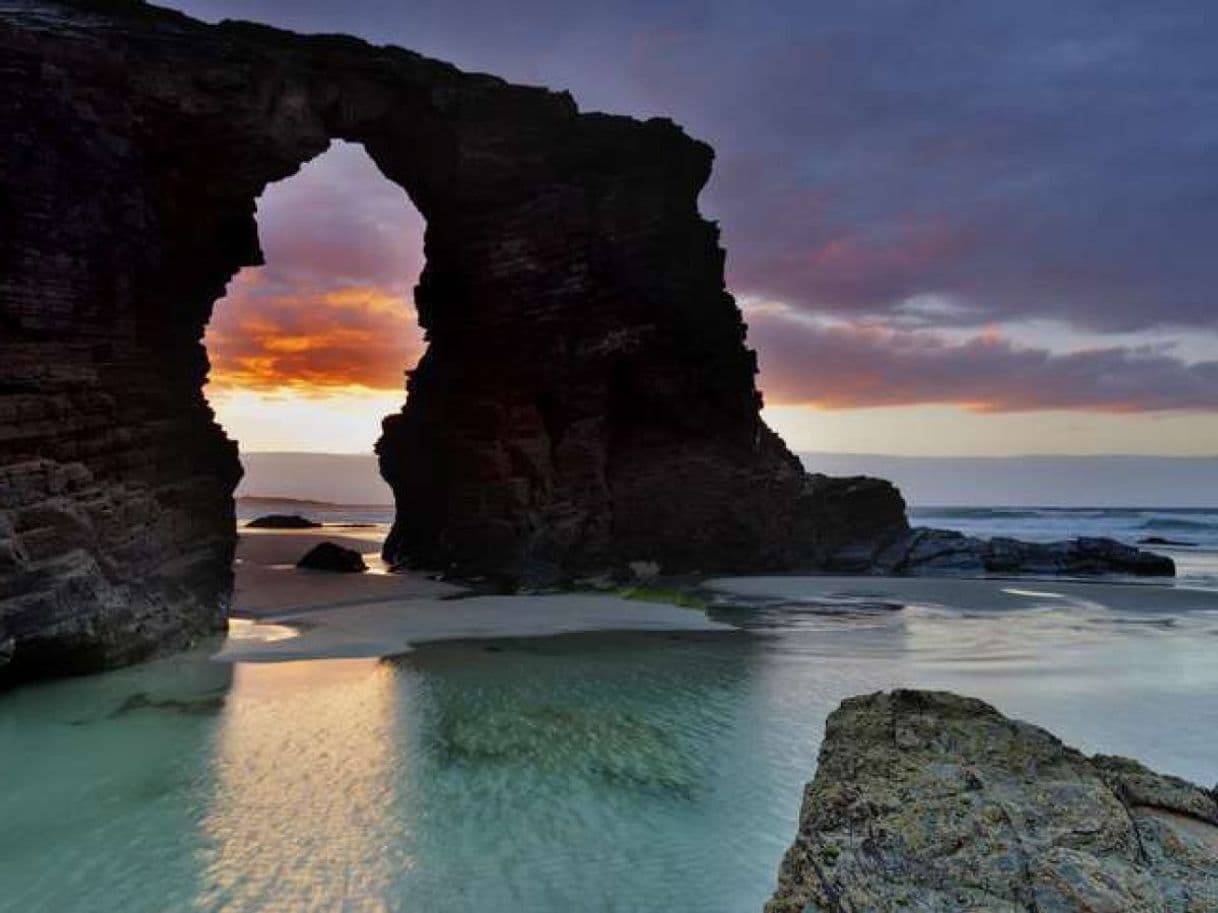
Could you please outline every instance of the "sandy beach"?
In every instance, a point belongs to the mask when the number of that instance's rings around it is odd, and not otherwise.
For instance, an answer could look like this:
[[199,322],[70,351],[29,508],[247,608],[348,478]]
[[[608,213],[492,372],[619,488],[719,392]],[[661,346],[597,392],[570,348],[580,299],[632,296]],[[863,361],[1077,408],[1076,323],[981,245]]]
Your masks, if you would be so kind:
[[[429,579],[423,575],[389,573],[378,551],[387,531],[378,525],[370,527],[327,525],[320,528],[293,530],[250,529],[243,526],[239,529],[233,614],[241,618],[264,618],[287,612],[333,608],[363,603],[420,598],[440,599],[465,592],[459,586]],[[300,557],[323,540],[360,552],[370,569],[362,574],[344,574],[301,570],[294,566]]]
[[[390,573],[378,555],[384,528],[333,525],[311,530],[241,530],[233,611],[228,639],[214,658],[232,662],[267,662],[310,659],[376,657],[405,653],[422,644],[443,641],[532,637],[611,631],[730,631],[733,626],[710,619],[703,610],[596,593],[566,593],[535,595],[471,595],[466,588],[415,574]],[[925,606],[970,612],[1004,612],[1040,607],[1123,612],[1182,612],[1218,610],[1218,593],[1165,582],[1086,581],[1078,579],[825,576],[783,575],[711,578],[702,588],[729,601],[840,604],[844,607],[879,602],[894,607]],[[320,540],[361,551],[370,570],[362,574],[339,574],[298,569],[294,561]]]
[[[233,662],[256,662],[384,656],[408,652],[419,644],[443,641],[547,636],[602,631],[731,631],[732,626],[709,620],[701,610],[608,595],[577,593],[511,596],[464,596],[464,588],[413,574],[388,573],[378,554],[384,528],[328,526],[317,529],[281,531],[241,529],[236,568],[237,577],[229,637],[214,659]],[[294,562],[309,548],[324,540],[362,552],[371,571],[361,574],[339,574],[298,569]]]

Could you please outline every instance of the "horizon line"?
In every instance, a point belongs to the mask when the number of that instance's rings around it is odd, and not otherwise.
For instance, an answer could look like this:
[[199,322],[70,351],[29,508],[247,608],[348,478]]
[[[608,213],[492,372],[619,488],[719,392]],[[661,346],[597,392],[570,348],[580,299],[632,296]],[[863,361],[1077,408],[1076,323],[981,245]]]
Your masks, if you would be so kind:
[[[975,459],[983,460],[1086,459],[1110,459],[1123,460],[1146,459],[1165,460],[1218,461],[1218,452],[1211,454],[1149,454],[1120,452],[1104,453],[1023,453],[1001,454],[904,454],[873,451],[848,451],[792,450],[795,455],[842,457],[875,457],[889,459],[930,460]],[[328,457],[378,457],[374,451],[361,452],[294,450],[244,450],[239,448],[239,456],[305,456]]]

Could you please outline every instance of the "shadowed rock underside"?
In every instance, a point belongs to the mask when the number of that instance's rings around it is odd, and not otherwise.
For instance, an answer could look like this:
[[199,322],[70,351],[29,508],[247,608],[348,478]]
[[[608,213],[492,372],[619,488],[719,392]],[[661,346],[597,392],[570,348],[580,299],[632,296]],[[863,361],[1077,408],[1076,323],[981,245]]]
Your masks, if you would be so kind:
[[941,692],[897,691],[847,699],[829,718],[816,776],[805,791],[797,838],[781,864],[777,890],[766,913],[1139,913],[1204,913],[1218,909],[1218,804],[1213,793],[1123,758],[1083,755],[1038,727],[1006,718],[982,701]]

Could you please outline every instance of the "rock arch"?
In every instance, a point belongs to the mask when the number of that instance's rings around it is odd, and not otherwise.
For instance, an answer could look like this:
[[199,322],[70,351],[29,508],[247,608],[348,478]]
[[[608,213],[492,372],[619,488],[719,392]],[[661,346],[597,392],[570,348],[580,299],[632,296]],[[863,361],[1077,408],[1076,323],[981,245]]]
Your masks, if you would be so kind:
[[230,588],[237,456],[199,393],[209,368],[200,340],[213,304],[239,267],[260,262],[253,203],[268,183],[286,177],[338,138],[362,145],[385,176],[405,189],[427,221],[425,267],[415,298],[430,348],[410,378],[403,411],[385,419],[377,453],[398,502],[398,521],[385,547],[387,556],[431,567],[547,578],[651,559],[670,571],[763,569],[812,564],[862,543],[868,558],[878,543],[905,530],[902,501],[885,483],[839,486],[809,476],[762,420],[744,322],[725,286],[717,228],[699,217],[696,198],[710,173],[713,151],[670,122],[580,113],[569,95],[469,73],[410,52],[337,36],[305,37],[243,22],[212,26],[130,0],[16,0],[0,7],[0,115],[6,146],[0,166],[0,639],[10,676],[74,671],[129,661],[222,626]]

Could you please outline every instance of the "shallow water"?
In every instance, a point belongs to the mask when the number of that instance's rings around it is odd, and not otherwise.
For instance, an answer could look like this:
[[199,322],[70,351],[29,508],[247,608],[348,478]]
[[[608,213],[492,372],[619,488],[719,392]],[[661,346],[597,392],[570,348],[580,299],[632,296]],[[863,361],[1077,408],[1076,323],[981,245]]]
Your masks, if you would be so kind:
[[1017,611],[971,611],[846,600],[717,610],[714,617],[743,626],[731,633],[603,635],[431,646],[398,660],[337,660],[230,666],[209,661],[203,652],[97,677],[24,688],[0,698],[0,910],[154,913],[181,911],[757,911],[772,888],[777,861],[793,835],[802,784],[812,776],[824,718],[843,696],[901,685],[947,688],[984,697],[1006,712],[1048,727],[1085,750],[1124,754],[1208,785],[1218,776],[1218,612],[1113,611],[1097,604],[1065,606],[1047,597]]

